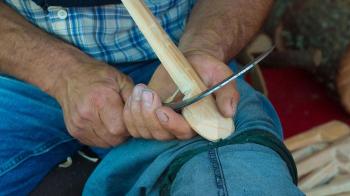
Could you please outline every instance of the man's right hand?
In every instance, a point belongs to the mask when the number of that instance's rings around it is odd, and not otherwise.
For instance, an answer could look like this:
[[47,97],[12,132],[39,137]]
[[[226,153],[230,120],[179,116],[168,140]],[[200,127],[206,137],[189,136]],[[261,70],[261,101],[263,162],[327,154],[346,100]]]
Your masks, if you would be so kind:
[[125,126],[122,118],[123,114],[124,103],[132,92],[133,84],[130,78],[107,65],[96,61],[88,62],[76,68],[67,71],[57,80],[56,85],[50,93],[58,100],[63,110],[65,123],[70,134],[81,142],[90,146],[105,147],[110,147],[118,145],[128,138],[129,134]]

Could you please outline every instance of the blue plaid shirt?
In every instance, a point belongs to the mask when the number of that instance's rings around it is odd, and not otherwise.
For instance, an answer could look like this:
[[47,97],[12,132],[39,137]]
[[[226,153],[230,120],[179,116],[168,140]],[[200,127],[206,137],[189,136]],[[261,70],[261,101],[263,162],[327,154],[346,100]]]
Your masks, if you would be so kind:
[[[70,43],[89,55],[99,60],[112,64],[128,62],[132,62],[143,61],[155,58],[155,55],[145,39],[134,23],[124,6],[120,4],[103,6],[89,7],[64,8],[60,7],[49,7],[46,11],[30,0],[5,0],[5,2],[16,10],[28,20],[42,29]],[[178,42],[184,30],[187,18],[196,0],[145,0],[145,2],[158,19],[163,27],[176,44]]]

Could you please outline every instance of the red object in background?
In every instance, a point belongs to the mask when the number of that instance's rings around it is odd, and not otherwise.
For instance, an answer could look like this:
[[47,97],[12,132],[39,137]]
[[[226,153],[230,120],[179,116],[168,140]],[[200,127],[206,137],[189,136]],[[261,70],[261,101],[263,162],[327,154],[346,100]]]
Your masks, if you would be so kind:
[[313,127],[335,119],[350,123],[350,115],[345,112],[339,102],[338,102],[329,95],[327,89],[321,84],[315,81],[312,75],[303,70],[292,68],[264,68],[263,73],[268,89],[268,96],[280,117],[284,130],[285,138],[289,137],[307,130]]

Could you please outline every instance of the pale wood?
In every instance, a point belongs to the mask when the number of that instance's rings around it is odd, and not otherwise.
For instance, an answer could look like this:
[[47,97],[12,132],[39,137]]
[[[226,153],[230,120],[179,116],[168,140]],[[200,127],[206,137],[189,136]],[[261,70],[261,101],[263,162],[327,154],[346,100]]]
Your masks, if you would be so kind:
[[336,194],[332,194],[332,196],[350,196],[350,192],[342,192],[344,193]]
[[327,164],[336,159],[339,161],[345,161],[345,162],[349,159],[350,153],[350,138],[348,137],[340,141],[335,142],[335,143],[323,150],[311,156],[297,164],[298,176],[300,177],[305,175],[314,170],[322,167]]
[[339,174],[339,170],[338,163],[334,161],[332,162],[331,162],[324,167],[319,169],[319,170],[314,171],[308,175],[304,178],[299,181],[299,185],[298,185],[301,190],[305,192],[306,191],[310,190],[318,185],[324,184],[325,183],[334,177]]
[[294,152],[292,152],[292,155],[296,163],[298,163],[311,155],[320,151],[324,149],[328,146],[331,145],[325,142],[321,142],[323,143],[318,143],[305,147]]
[[313,128],[301,134],[299,134],[286,140],[285,143],[287,147],[290,151],[292,151],[314,144],[320,142],[331,142],[343,137],[344,137],[350,134],[350,129],[348,125],[344,123],[339,121],[334,120],[327,123]]
[[[169,74],[186,98],[189,98],[198,94],[207,88],[184,56],[164,31],[157,20],[146,6],[141,0],[122,0],[123,3],[158,57]],[[213,97],[210,96],[183,109],[182,114],[194,130],[200,135],[208,140],[215,141],[228,137],[234,130],[233,122],[232,118],[224,118],[219,112],[217,108]]]
[[341,176],[337,177],[337,179],[326,185],[315,188],[309,191],[307,191],[304,193],[308,196],[317,196],[336,195],[342,194],[346,195],[350,195],[348,194],[344,194],[350,192],[350,175],[343,175],[345,176]]

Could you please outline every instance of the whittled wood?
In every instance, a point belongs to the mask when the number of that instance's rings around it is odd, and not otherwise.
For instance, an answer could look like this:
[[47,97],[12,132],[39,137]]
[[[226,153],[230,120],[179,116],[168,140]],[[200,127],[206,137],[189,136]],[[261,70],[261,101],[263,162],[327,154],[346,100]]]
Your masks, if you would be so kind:
[[285,143],[287,147],[290,151],[292,151],[314,144],[320,142],[331,142],[343,137],[344,137],[350,134],[350,129],[348,125],[344,123],[339,121],[334,120],[329,122],[313,128],[301,134],[299,134],[286,140]]
[[297,163],[312,155],[313,154],[318,152],[324,149],[328,146],[331,145],[325,142],[321,142],[323,143],[317,143],[306,147],[298,150],[294,152],[292,152],[292,155],[296,163]]
[[340,141],[335,142],[335,143],[323,150],[307,158],[299,163],[297,163],[298,177],[299,177],[303,176],[314,170],[322,167],[334,160],[343,161],[348,161],[350,157],[350,137],[348,137]]
[[[121,0],[127,9],[132,17],[162,63],[165,68],[180,90],[184,95],[184,99],[192,97],[198,94],[207,88],[184,56],[161,27],[157,20],[143,2],[142,0]],[[230,118],[224,118],[219,112],[216,106],[214,98],[212,96],[208,96],[200,101],[189,106],[183,109],[182,113],[185,118],[193,129],[200,135],[208,140],[215,141],[226,138],[234,131],[233,120]]]
[[332,161],[334,162],[331,162],[324,167],[321,168],[313,172],[304,178],[300,181],[298,186],[303,192],[310,190],[318,185],[324,184],[324,183],[328,181],[334,177],[339,174],[339,167],[337,162],[336,161]]
[[336,178],[336,179],[332,181],[328,184],[323,186],[320,186],[309,191],[308,191],[304,193],[308,196],[317,196],[336,195],[350,195],[350,175],[342,175],[337,177]]

